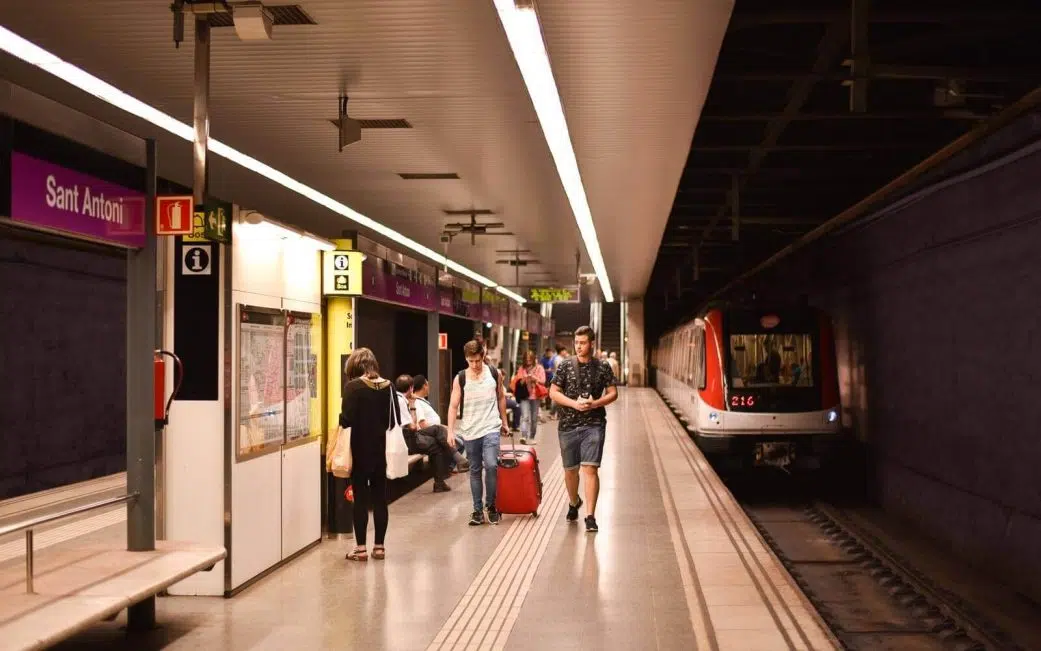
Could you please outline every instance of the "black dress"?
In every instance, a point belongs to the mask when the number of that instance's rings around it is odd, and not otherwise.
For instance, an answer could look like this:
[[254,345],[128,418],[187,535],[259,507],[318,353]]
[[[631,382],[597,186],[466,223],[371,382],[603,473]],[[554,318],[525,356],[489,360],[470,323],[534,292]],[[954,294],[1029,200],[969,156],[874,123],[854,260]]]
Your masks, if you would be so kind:
[[390,382],[384,379],[372,380],[365,378],[359,378],[349,382],[344,390],[340,420],[341,427],[351,427],[351,448],[353,463],[350,480],[354,490],[353,522],[356,545],[363,548],[366,544],[369,510],[372,509],[375,530],[374,541],[375,545],[383,545],[389,521],[386,470],[386,435],[390,420],[391,399],[393,390]]

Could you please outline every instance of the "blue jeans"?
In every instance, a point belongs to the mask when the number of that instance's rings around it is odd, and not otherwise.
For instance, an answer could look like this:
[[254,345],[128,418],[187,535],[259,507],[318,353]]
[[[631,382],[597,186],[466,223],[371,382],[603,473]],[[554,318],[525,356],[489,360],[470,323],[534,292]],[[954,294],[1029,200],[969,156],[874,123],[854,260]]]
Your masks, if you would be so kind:
[[[470,463],[470,486],[473,500],[474,510],[480,512],[484,506],[494,508],[495,504],[497,485],[497,461],[500,448],[500,434],[498,430],[476,439],[464,441],[467,459]],[[482,472],[484,472],[484,490],[486,501],[482,504]]]
[[521,416],[520,429],[522,437],[526,439],[534,439],[537,431],[540,402],[538,399],[528,399],[521,402],[520,408]]
[[519,429],[520,417],[521,417],[520,408],[516,400],[508,397],[506,400],[506,405],[507,409],[511,410],[511,427],[514,429]]

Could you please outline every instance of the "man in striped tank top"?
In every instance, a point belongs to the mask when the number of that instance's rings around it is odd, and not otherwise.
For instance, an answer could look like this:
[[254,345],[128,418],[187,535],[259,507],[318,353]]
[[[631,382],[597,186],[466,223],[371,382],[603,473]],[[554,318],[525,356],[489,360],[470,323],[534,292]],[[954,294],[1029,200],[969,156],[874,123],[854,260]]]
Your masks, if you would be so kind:
[[497,466],[501,436],[510,434],[506,413],[506,399],[502,381],[497,371],[485,363],[485,350],[479,341],[470,341],[462,348],[468,367],[456,376],[453,382],[448,419],[448,444],[454,448],[456,435],[462,439],[470,465],[470,484],[474,509],[470,522],[471,527],[485,523],[484,510],[488,511],[488,521],[495,525],[501,521],[501,515],[496,511]]

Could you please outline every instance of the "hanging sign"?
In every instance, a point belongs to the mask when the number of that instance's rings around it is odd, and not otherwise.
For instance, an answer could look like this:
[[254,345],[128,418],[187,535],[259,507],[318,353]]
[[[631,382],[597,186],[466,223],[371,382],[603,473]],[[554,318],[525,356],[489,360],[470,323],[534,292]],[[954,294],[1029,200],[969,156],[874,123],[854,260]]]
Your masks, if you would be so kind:
[[352,296],[361,295],[363,291],[362,278],[362,267],[364,256],[360,251],[348,251],[337,250],[333,251],[323,251],[323,296]]
[[528,287],[526,294],[529,301],[540,303],[578,303],[580,299],[580,285],[572,285],[574,286],[554,287]]

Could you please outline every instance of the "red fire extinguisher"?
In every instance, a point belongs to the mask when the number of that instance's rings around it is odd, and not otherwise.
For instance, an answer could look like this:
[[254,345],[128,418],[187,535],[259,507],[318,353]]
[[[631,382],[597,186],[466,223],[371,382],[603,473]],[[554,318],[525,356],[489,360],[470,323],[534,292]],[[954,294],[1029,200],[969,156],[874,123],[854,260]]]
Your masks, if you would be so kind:
[[[170,407],[180,389],[183,379],[183,366],[179,357],[170,351],[156,350],[154,354],[154,416],[156,429],[160,429],[168,424]],[[164,356],[170,356],[175,362],[175,386],[169,397],[164,404],[165,388],[165,361]]]

